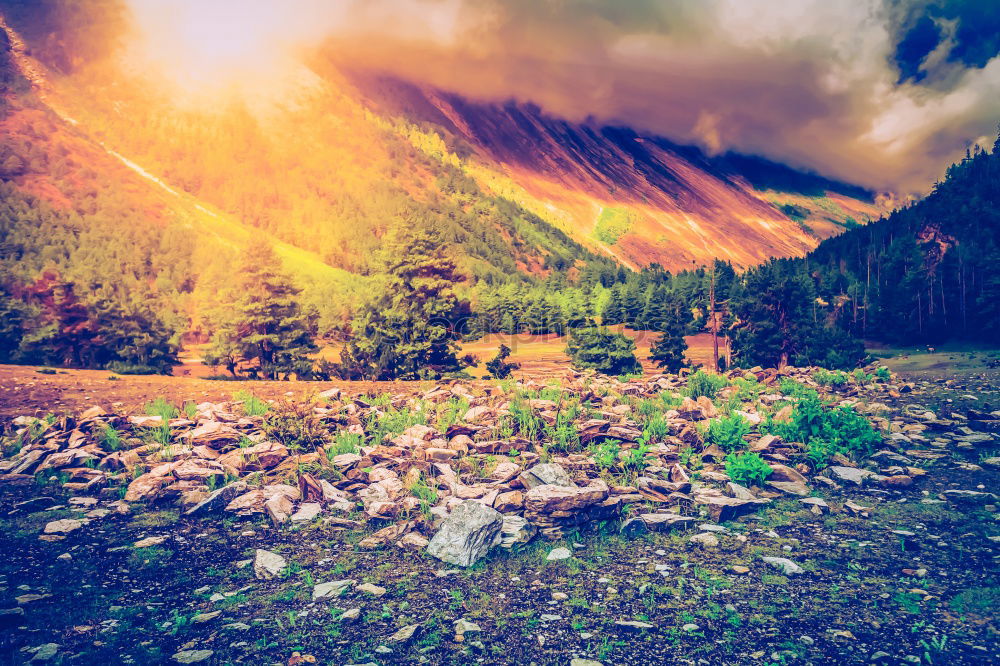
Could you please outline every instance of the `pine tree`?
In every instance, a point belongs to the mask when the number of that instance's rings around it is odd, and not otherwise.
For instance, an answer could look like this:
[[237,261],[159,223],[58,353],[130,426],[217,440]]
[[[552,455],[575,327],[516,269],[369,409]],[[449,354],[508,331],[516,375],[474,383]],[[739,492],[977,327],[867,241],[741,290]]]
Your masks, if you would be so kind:
[[312,366],[309,355],[318,350],[313,339],[315,326],[313,316],[303,311],[298,300],[300,291],[281,270],[279,258],[265,241],[252,241],[246,249],[239,266],[236,286],[223,306],[206,360],[210,365],[224,365],[234,375],[245,373],[252,377],[260,376],[268,379],[287,378],[291,375],[308,376]]
[[641,372],[641,366],[635,356],[635,342],[622,334],[613,332],[605,328],[594,328],[576,329],[571,331],[567,344],[566,351],[575,366],[586,369],[591,368],[608,375],[621,375]]
[[491,378],[496,379],[505,379],[509,377],[513,371],[519,368],[520,364],[513,362],[509,363],[505,361],[511,355],[511,349],[505,344],[501,344],[497,354],[494,358],[486,363],[486,368]]
[[686,322],[684,305],[678,297],[670,293],[665,293],[662,298],[662,306],[663,315],[660,329],[662,334],[651,347],[649,359],[659,367],[668,372],[675,373],[686,365],[685,353],[687,349],[684,333]]
[[359,309],[354,318],[351,337],[341,353],[341,373],[345,378],[386,380],[403,379],[438,378],[447,373],[457,372],[471,363],[471,358],[458,359],[458,343],[453,321],[459,302],[454,292],[454,285],[458,278],[454,261],[447,256],[437,235],[429,231],[396,231],[386,240],[383,263],[377,295]]

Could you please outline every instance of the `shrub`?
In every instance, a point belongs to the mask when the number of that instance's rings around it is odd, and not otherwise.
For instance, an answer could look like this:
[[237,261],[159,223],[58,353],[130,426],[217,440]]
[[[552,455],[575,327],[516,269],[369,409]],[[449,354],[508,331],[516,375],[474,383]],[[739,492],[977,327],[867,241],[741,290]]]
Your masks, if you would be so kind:
[[510,377],[512,372],[521,366],[517,363],[509,363],[505,360],[510,356],[511,350],[507,345],[501,344],[497,354],[494,358],[486,363],[486,368],[491,378],[496,379],[505,379]]
[[641,372],[641,366],[635,355],[635,344],[631,339],[619,333],[615,333],[605,328],[593,328],[575,329],[570,332],[566,350],[574,365],[580,368],[591,368],[608,375],[616,376]]
[[312,450],[327,443],[329,439],[329,432],[320,419],[314,412],[311,404],[305,403],[284,403],[273,406],[264,420],[263,430],[269,438],[284,445],[293,451]]
[[598,468],[605,471],[612,468],[617,464],[620,447],[618,443],[612,440],[608,440],[599,444],[595,442],[590,447],[591,454],[594,461]]
[[809,391],[801,397],[792,414],[790,421],[786,423],[770,423],[764,428],[788,441],[804,442],[807,446],[807,456],[817,468],[823,468],[834,454],[870,454],[881,444],[881,434],[874,429],[869,421],[849,407],[825,408],[815,391]]
[[150,375],[161,373],[161,368],[140,364],[132,363],[121,361],[112,361],[105,366],[105,370],[123,375]]
[[742,416],[738,414],[733,414],[713,419],[709,423],[705,439],[710,443],[716,445],[724,451],[730,453],[745,448],[746,444],[743,437],[751,432],[751,424]]
[[875,376],[876,380],[880,382],[886,382],[890,381],[891,377],[891,373],[887,367],[881,366],[876,369]]
[[770,467],[757,453],[749,452],[731,453],[726,457],[725,467],[727,473],[733,481],[742,485],[762,485],[765,480],[773,471]]
[[838,387],[848,383],[848,375],[841,371],[830,371],[823,369],[813,372],[813,379],[822,386]]
[[710,399],[714,399],[719,390],[728,385],[728,381],[722,376],[706,372],[703,370],[699,370],[689,377],[686,394],[694,399],[704,395]]

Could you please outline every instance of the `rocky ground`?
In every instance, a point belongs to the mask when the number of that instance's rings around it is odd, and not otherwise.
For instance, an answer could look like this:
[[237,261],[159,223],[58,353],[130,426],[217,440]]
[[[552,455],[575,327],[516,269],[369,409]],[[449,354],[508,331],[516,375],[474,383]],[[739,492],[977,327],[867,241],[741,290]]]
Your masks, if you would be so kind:
[[[663,376],[627,381],[570,375],[557,385],[473,382],[438,386],[344,387],[285,402],[240,394],[236,400],[169,405],[165,400],[138,411],[102,404],[64,416],[14,418],[6,425],[0,474],[0,660],[4,663],[425,663],[577,664],[996,663],[998,656],[997,495],[1000,391],[994,375],[927,381],[865,375],[834,381],[812,370],[733,372],[714,398],[692,398],[688,377]],[[881,443],[867,451],[843,451],[817,463],[810,447],[775,435],[775,424],[797,419],[807,389],[818,390],[829,406],[847,405],[879,427]],[[736,449],[757,453],[771,471],[756,485],[732,483],[718,435],[708,427],[738,414],[749,424]]]

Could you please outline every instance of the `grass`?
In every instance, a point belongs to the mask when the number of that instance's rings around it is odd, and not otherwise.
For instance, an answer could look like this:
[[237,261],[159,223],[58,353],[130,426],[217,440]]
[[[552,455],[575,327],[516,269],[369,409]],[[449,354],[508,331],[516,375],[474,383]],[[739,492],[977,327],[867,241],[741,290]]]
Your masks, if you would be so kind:
[[241,402],[244,414],[251,417],[258,416],[262,416],[268,413],[270,409],[268,403],[246,390],[239,390],[233,394],[234,401]]

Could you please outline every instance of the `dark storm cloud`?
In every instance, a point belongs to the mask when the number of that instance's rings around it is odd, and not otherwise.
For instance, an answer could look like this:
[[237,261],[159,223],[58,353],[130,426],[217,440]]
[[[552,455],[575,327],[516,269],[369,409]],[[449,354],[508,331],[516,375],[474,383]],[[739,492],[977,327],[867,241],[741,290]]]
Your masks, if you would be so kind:
[[[994,0],[611,0],[287,0],[279,5],[288,23],[271,19],[272,42],[296,40],[315,45],[324,39],[335,56],[356,66],[369,66],[481,100],[527,100],[570,120],[626,124],[676,140],[695,142],[711,152],[730,150],[758,154],[869,187],[905,192],[924,190],[973,142],[992,143],[1000,113],[999,3]],[[208,1],[180,0],[196,11]],[[139,6],[162,0],[129,0]]]

